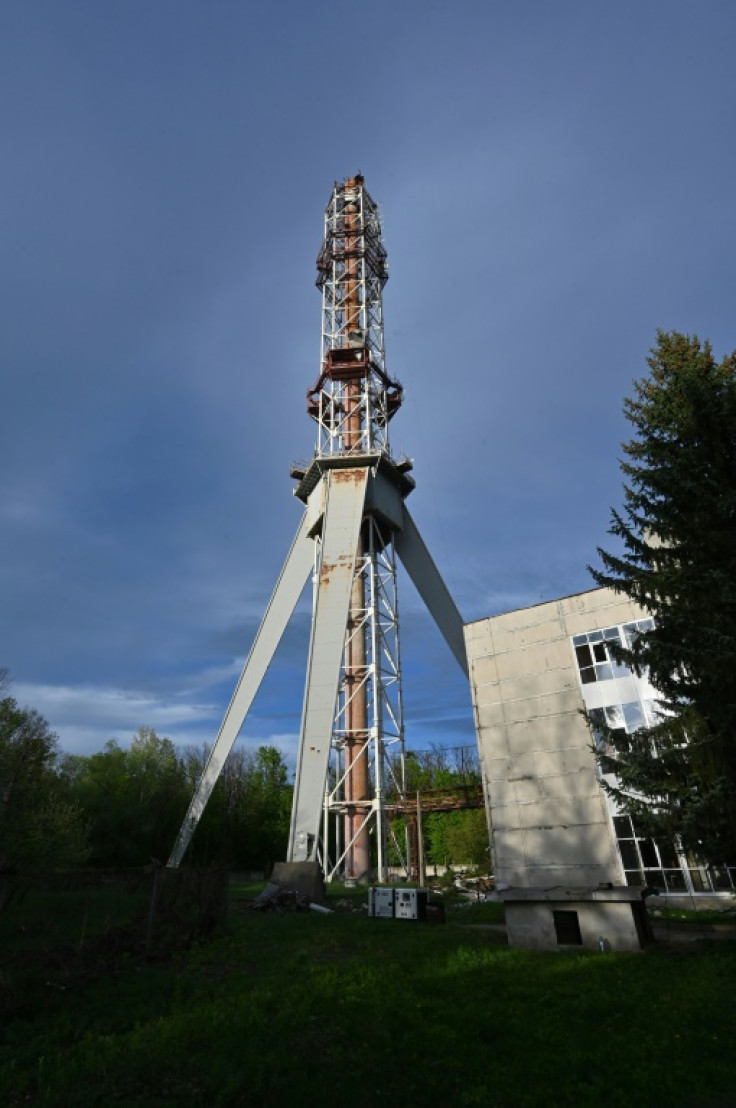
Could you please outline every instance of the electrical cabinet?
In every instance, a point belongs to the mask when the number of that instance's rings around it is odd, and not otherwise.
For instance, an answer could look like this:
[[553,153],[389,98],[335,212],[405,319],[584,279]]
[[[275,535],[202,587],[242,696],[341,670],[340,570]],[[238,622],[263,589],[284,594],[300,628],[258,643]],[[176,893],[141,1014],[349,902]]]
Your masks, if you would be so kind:
[[383,888],[371,887],[369,890],[369,916],[383,918],[393,918],[394,914],[394,908],[395,890],[392,888]]
[[384,888],[370,887],[369,891],[368,910],[370,916],[374,917],[413,920],[426,920],[427,916],[428,890],[424,889],[410,888]]
[[419,920],[425,920],[427,913],[427,889],[398,889],[395,894],[394,911],[394,917],[398,919]]

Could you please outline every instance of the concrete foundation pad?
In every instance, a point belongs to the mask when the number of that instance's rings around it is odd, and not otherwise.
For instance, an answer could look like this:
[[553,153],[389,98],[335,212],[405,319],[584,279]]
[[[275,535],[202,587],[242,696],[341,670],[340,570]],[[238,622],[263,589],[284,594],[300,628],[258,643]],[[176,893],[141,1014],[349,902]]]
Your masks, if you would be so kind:
[[318,863],[313,861],[303,862],[284,862],[276,863],[272,872],[269,885],[261,896],[265,894],[271,885],[278,891],[287,890],[295,892],[298,896],[303,897],[311,902],[321,903],[325,902],[325,889],[323,873]]
[[616,951],[637,951],[653,940],[644,904],[645,888],[623,886],[575,887],[556,886],[551,888],[517,888],[499,891],[500,899],[504,902],[509,945],[526,949],[551,950],[574,947],[591,950]]

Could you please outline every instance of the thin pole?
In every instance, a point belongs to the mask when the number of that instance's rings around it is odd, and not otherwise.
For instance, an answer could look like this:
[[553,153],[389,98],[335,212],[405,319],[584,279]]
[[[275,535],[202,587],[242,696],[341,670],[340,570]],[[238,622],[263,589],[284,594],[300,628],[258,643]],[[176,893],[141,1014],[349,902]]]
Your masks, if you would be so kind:
[[422,814],[421,808],[420,795],[419,790],[417,793],[417,839],[418,861],[418,881],[421,888],[426,884],[426,875],[423,837]]

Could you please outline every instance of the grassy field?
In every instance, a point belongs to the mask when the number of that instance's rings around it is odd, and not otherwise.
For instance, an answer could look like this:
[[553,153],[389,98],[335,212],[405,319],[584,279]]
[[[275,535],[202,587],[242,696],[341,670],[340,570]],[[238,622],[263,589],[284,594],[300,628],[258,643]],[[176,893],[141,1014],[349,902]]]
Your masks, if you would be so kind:
[[102,976],[60,990],[52,979],[39,988],[33,1006],[7,1021],[0,1047],[0,1102],[4,1105],[88,1106],[93,1105],[374,1105],[601,1106],[724,1106],[736,1103],[732,1046],[736,1032],[736,943],[724,942],[661,948],[638,955],[568,953],[532,954],[508,949],[503,932],[494,928],[500,907],[482,904],[450,910],[444,926],[369,919],[360,908],[366,893],[354,890],[334,894],[341,910],[332,915],[248,912],[245,901],[254,889],[235,886],[229,926],[219,937],[166,963],[147,963],[127,955]]

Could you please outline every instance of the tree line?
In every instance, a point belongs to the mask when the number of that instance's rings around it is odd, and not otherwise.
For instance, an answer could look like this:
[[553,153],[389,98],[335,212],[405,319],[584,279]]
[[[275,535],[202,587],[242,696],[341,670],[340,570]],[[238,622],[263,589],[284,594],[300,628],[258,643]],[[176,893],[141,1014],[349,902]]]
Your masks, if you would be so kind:
[[[19,870],[82,866],[109,867],[136,867],[166,860],[208,756],[207,746],[177,748],[169,738],[161,737],[151,728],[141,727],[126,749],[111,739],[100,752],[87,756],[60,752],[56,738],[43,717],[33,709],[20,707],[11,696],[0,699],[0,869]],[[235,869],[266,870],[287,854],[292,788],[283,756],[274,746],[261,746],[255,752],[238,748],[231,753],[190,845],[187,861],[194,864],[221,863]]]
[[[127,748],[112,739],[93,755],[63,754],[46,720],[34,709],[20,706],[10,695],[0,699],[0,870],[46,869],[82,866],[128,868],[166,861],[208,757],[208,745],[181,747],[147,727],[140,727]],[[269,872],[275,862],[286,858],[293,788],[282,753],[275,746],[261,746],[255,751],[236,746],[227,760],[188,849],[186,862],[195,865],[223,864],[233,869]],[[488,841],[484,811],[459,811],[425,816],[425,852],[429,865],[488,864]],[[455,751],[436,748],[407,754],[405,772],[407,792],[479,782],[477,758],[466,748]],[[397,821],[396,838],[403,838],[404,824]]]

